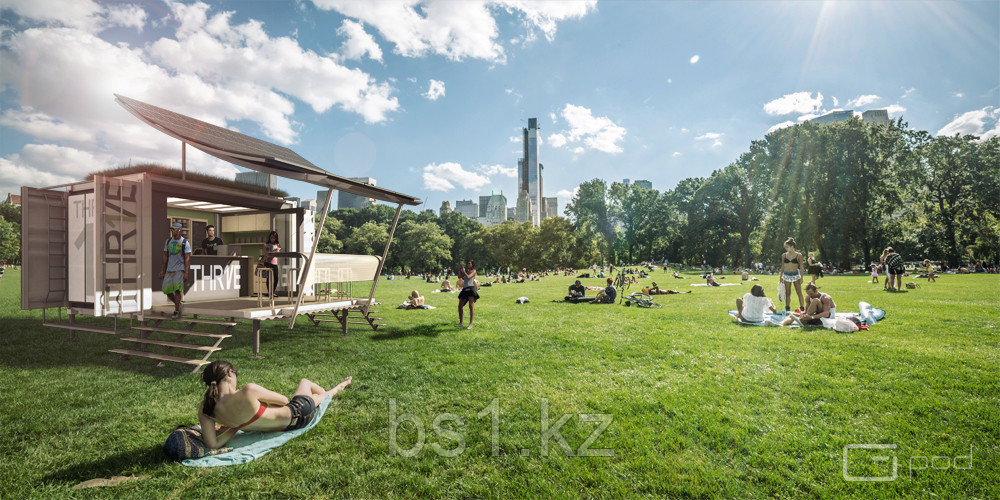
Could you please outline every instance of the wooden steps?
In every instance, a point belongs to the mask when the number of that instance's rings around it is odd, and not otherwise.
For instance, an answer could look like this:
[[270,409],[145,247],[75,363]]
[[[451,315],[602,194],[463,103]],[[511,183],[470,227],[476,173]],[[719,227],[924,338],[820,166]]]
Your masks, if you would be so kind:
[[133,327],[134,330],[142,331],[159,332],[176,334],[181,335],[187,335],[212,338],[223,339],[231,337],[229,334],[219,334],[204,332],[189,330],[156,327],[144,326]]
[[127,337],[122,337],[121,341],[131,342],[139,344],[147,344],[185,349],[213,352],[220,350],[222,348],[203,345],[187,344],[183,343],[158,340]]
[[161,361],[166,361],[187,364],[196,366],[196,369],[206,364],[211,363],[206,360],[191,359],[151,352],[125,349],[112,349],[108,352],[119,354],[126,356],[134,356],[155,359]]
[[[238,322],[184,317],[173,320],[167,316],[153,315],[142,322],[153,320],[153,325],[143,324],[133,326],[132,330],[138,336],[122,337],[122,341],[129,343],[136,348],[112,349],[108,352],[122,355],[124,359],[131,357],[138,357],[156,360],[158,366],[162,366],[164,362],[180,363],[194,366],[192,372],[196,372],[209,363],[208,358],[215,352],[222,349],[218,346],[223,340],[231,337],[230,331]],[[173,355],[175,349],[194,351],[202,355],[201,359],[184,357]],[[223,333],[216,333],[194,330],[197,325],[221,327]],[[165,321],[175,321],[186,324],[187,328],[171,328],[158,326]],[[181,342],[190,338],[206,338],[214,341],[212,345]],[[151,338],[151,335],[173,335],[174,339]],[[151,350],[163,348],[163,352]]]

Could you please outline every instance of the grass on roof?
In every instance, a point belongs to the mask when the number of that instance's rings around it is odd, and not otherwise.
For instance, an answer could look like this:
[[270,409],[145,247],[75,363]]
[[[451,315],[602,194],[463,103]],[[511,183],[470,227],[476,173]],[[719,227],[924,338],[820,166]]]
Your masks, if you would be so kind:
[[[181,178],[181,170],[161,165],[150,163],[143,163],[97,171],[87,175],[86,180],[90,180],[96,175],[101,175],[111,177],[121,176],[139,173],[149,173],[177,178]],[[263,194],[267,194],[266,188],[221,177],[207,174],[188,171],[186,175],[186,179],[194,181]],[[283,198],[289,196],[288,192],[275,188],[271,188],[271,195]]]

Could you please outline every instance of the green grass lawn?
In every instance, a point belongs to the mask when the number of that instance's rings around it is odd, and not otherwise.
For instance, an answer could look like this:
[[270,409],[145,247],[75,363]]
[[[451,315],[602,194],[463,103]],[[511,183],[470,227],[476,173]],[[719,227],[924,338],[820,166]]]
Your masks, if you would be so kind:
[[[121,360],[106,350],[125,344],[106,334],[81,332],[76,343],[67,342],[69,332],[40,326],[40,311],[20,311],[19,272],[8,272],[0,281],[0,497],[132,496],[161,498],[234,497],[584,497],[630,496],[713,497],[994,497],[1000,495],[1000,310],[997,275],[947,276],[904,293],[885,293],[866,276],[828,277],[819,281],[842,311],[853,311],[861,299],[888,311],[885,320],[870,330],[845,335],[826,330],[739,327],[724,313],[749,287],[700,288],[656,271],[651,279],[692,294],[657,297],[662,309],[549,302],[564,295],[569,277],[483,288],[474,330],[457,329],[456,294],[429,294],[436,286],[415,280],[383,281],[377,295],[387,326],[375,333],[357,327],[344,339],[334,327],[264,323],[261,359],[251,359],[249,325],[241,324],[211,359],[226,359],[239,367],[241,383],[252,382],[288,394],[304,376],[328,387],[351,375],[355,383],[335,399],[318,427],[249,465],[214,469],[189,468],[165,459],[160,446],[175,425],[197,423],[195,411],[203,393],[200,377],[179,366],[154,367],[150,360]],[[844,446],[863,443],[896,445],[897,478],[887,482],[853,482],[844,480]],[[891,462],[873,462],[874,450],[849,451],[850,475],[891,476]],[[424,446],[419,449],[415,424],[406,421],[397,427],[398,447],[415,451],[415,457],[390,453],[390,400],[398,415],[409,414],[422,422]],[[574,453],[568,457],[554,438],[547,440],[548,455],[542,456],[541,421],[544,404],[551,424],[570,413],[559,433]],[[89,479],[132,474],[149,477],[112,488],[73,491],[69,487]],[[613,421],[586,449],[611,451],[614,456],[578,456],[598,422],[583,414],[602,414]],[[422,291],[436,310],[392,310],[414,288]],[[771,297],[778,278],[764,275],[762,282]],[[441,456],[431,445],[446,451],[461,448],[456,457]],[[518,306],[513,299],[524,294],[533,302]],[[435,432],[435,417],[448,416]]]

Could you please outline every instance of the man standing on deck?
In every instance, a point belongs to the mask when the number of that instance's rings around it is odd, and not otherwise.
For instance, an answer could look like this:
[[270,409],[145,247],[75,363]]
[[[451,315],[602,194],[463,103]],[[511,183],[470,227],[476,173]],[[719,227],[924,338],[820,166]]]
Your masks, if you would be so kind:
[[171,225],[172,237],[167,240],[164,247],[163,262],[159,277],[163,278],[162,290],[175,305],[175,310],[170,319],[178,319],[181,314],[181,301],[183,297],[183,287],[188,278],[190,267],[191,244],[181,234],[182,224],[175,222]]

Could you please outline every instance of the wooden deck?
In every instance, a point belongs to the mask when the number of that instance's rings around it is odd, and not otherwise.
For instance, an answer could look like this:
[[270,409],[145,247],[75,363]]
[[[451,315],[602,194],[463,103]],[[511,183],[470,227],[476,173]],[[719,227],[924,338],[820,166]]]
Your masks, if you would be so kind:
[[[190,315],[258,320],[289,319],[294,312],[294,303],[289,303],[287,297],[276,298],[273,309],[268,301],[264,303],[263,307],[259,306],[256,298],[245,298],[191,302],[184,302],[182,311],[184,315]],[[368,298],[346,298],[344,299],[315,302],[303,302],[298,311],[298,315],[304,315],[322,311],[338,311],[348,309],[358,309],[362,307],[368,302]],[[155,314],[170,315],[173,311],[173,304],[156,305],[152,309]]]

